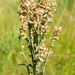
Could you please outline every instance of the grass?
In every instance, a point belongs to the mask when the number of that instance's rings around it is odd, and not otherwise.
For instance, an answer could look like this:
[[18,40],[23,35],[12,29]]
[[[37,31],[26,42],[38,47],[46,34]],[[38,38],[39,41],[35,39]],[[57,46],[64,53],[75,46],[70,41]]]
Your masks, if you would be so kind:
[[[50,29],[50,33],[48,33],[46,37],[47,39],[45,44],[46,44],[49,49],[50,45],[50,41],[49,39],[51,35],[52,37],[52,33],[55,25],[61,25],[62,27],[62,35],[60,36],[60,40],[54,43],[55,47],[54,45],[53,50],[54,53],[50,55],[48,62],[48,64],[46,66],[46,75],[75,75],[75,0],[56,0],[58,5],[57,7],[57,11],[54,14],[54,23],[52,23],[50,24],[51,28]],[[24,62],[24,58],[20,54],[19,52],[21,51],[20,42],[18,38],[18,33],[20,25],[19,19],[17,13],[19,5],[18,0],[0,0],[0,56],[1,54],[0,59],[0,75],[27,75],[26,72],[27,74],[26,68],[23,66],[18,66],[20,67],[16,66],[20,63]],[[26,55],[28,54],[28,50],[26,47],[25,51]],[[30,59],[29,62],[31,62]]]

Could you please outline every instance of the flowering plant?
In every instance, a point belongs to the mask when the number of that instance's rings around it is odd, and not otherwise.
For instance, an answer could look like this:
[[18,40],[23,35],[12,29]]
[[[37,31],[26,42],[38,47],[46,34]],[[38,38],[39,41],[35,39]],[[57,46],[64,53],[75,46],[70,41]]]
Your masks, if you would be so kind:
[[[47,24],[53,22],[53,12],[56,11],[56,5],[57,7],[56,1],[46,0],[38,0],[38,2],[36,3],[33,2],[33,0],[21,0],[20,3],[19,11],[20,10],[18,13],[20,18],[21,23],[22,21],[19,31],[19,38],[21,42],[22,52],[19,52],[24,56],[25,60],[25,64],[24,65],[27,67],[28,75],[32,75],[30,74],[37,75],[39,74],[44,75],[45,73],[45,68],[47,61],[48,58],[50,53],[54,53],[51,50],[53,46],[54,41],[58,40],[60,38],[57,36],[61,35],[58,33],[61,31],[61,27],[59,26],[55,26],[54,33],[53,31],[53,36],[54,37],[50,38],[52,42],[51,43],[50,50],[47,49],[44,43],[45,39],[46,40],[45,36],[47,33],[48,31],[49,33],[50,26]],[[32,60],[32,64],[29,64],[24,52],[24,47],[23,42],[22,44],[23,40],[26,40],[27,44],[27,48],[28,47],[30,52],[30,56]],[[44,64],[42,72],[39,71],[41,66],[41,63],[45,63]],[[31,72],[29,67],[31,67],[33,70],[33,72]],[[24,64],[19,64],[19,65],[23,65]]]

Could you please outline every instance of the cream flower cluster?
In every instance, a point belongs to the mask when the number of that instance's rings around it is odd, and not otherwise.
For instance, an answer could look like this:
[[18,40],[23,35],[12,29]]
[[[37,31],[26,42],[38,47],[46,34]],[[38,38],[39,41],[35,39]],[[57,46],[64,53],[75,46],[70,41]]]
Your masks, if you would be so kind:
[[56,9],[55,8],[57,5],[55,1],[54,2],[50,0],[40,0],[39,2],[35,3],[34,4],[33,0],[21,0],[20,3],[20,7],[19,8],[20,12],[18,12],[20,19],[20,20],[22,23],[20,27],[20,31],[19,34],[20,32],[19,38],[25,37],[26,35],[26,31],[30,29],[32,29],[33,33],[33,35],[37,33],[42,34],[40,35],[44,34],[48,34],[47,33],[49,30],[50,26],[48,26],[49,21],[50,22],[53,22],[53,18],[52,20],[53,14],[52,16],[53,13]]
[[58,40],[59,38],[60,33],[59,32],[61,31],[62,27],[58,26],[55,26],[55,27],[53,35],[54,36],[53,39]]

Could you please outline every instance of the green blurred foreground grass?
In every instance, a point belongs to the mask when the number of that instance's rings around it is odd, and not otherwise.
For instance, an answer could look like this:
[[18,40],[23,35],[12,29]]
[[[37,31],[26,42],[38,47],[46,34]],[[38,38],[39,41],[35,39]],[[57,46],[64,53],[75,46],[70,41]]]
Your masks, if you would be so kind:
[[[57,7],[57,11],[54,14],[54,23],[51,23],[50,26],[51,26],[50,31],[47,35],[46,38],[47,38],[46,43],[46,45],[49,49],[50,45],[50,36],[52,36],[52,33],[55,25],[61,25],[63,29],[62,30],[62,34],[59,41],[55,42],[52,52],[53,51],[54,53],[50,55],[47,66],[46,67],[46,75],[75,75],[75,0],[56,0],[58,5]],[[25,66],[18,66],[20,67],[16,66],[20,63],[23,63],[24,62],[24,58],[20,54],[19,52],[21,51],[20,42],[18,38],[18,33],[20,25],[19,19],[17,13],[19,5],[18,0],[0,0],[0,56],[1,54],[0,59],[0,75],[27,75],[27,72]],[[26,55],[28,55],[28,50],[26,47],[25,50]],[[29,62],[31,62],[30,59]]]

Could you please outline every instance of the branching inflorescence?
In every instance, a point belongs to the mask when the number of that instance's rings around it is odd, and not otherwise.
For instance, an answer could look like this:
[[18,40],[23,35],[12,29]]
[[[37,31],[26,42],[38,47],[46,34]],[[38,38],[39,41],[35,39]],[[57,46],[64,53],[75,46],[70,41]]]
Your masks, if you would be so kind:
[[[36,3],[33,2],[33,0],[21,0],[20,3],[19,11],[20,10],[18,13],[19,15],[21,23],[22,22],[19,31],[20,29],[19,34],[20,34],[19,36],[19,40],[20,38],[22,48],[22,52],[19,53],[23,54],[26,62],[25,61],[25,66],[26,66],[28,71],[28,75],[31,75],[31,73],[29,69],[29,66],[31,66],[33,70],[33,75],[37,75],[39,74],[44,75],[45,71],[44,72],[45,68],[49,54],[52,53],[51,49],[52,49],[54,41],[58,40],[60,38],[57,36],[61,35],[58,33],[61,31],[61,27],[59,26],[55,26],[55,28],[53,34],[53,38],[50,38],[52,42],[51,41],[51,46],[49,51],[44,44],[45,38],[45,36],[49,30],[50,26],[47,24],[53,22],[53,12],[56,11],[56,5],[57,7],[56,1],[48,0],[38,0],[38,2]],[[30,54],[32,61],[33,64],[32,65],[28,63],[28,59],[26,57],[23,48],[24,50],[24,45],[22,43],[23,40],[26,40],[27,44],[28,49],[29,47]],[[39,71],[42,61],[44,64],[43,71],[41,72]]]

